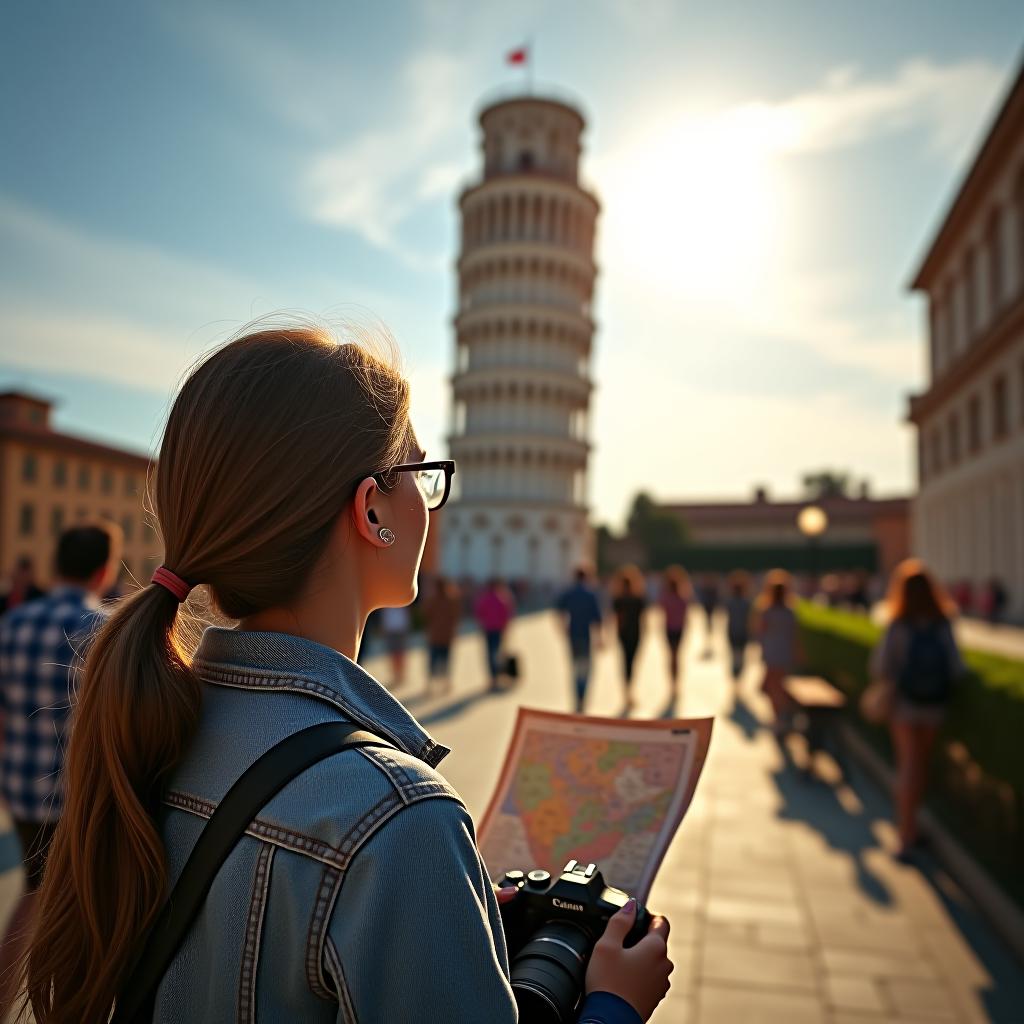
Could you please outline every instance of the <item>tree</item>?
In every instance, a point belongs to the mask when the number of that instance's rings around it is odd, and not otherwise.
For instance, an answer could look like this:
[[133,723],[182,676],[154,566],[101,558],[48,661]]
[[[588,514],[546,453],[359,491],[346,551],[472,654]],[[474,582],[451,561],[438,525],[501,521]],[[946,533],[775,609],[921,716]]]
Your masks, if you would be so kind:
[[846,471],[833,470],[827,468],[803,474],[802,483],[806,497],[812,500],[820,500],[828,498],[844,497],[848,496],[852,483],[851,475]]
[[628,533],[637,541],[644,551],[648,569],[661,570],[684,559],[687,539],[687,530],[681,517],[656,504],[647,493],[641,492],[635,497],[628,520]]

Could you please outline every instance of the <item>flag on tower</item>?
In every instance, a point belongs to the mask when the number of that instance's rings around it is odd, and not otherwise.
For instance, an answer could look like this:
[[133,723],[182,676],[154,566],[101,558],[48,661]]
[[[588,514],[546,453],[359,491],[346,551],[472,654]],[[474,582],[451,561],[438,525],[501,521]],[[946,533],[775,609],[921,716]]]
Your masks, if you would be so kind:
[[506,58],[506,63],[510,65],[524,65],[528,63],[529,52],[527,46],[522,46],[507,53]]

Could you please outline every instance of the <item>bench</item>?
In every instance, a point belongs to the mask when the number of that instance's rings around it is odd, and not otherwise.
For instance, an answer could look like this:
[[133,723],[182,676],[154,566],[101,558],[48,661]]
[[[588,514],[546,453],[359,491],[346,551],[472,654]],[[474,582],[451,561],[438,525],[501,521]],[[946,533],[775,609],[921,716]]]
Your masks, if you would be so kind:
[[808,746],[808,760],[804,770],[804,776],[808,778],[812,775],[815,752],[826,750],[832,754],[844,779],[849,778],[840,725],[847,703],[847,697],[832,684],[820,677],[806,676],[795,676],[787,679],[783,687],[794,708],[794,729],[804,735]]

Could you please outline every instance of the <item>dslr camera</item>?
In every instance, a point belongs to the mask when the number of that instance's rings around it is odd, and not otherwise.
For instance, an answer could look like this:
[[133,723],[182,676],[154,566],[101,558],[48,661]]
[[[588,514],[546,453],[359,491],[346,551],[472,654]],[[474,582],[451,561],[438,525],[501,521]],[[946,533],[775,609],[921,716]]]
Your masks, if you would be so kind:
[[[502,905],[501,910],[511,966],[511,982],[523,1024],[569,1024],[574,1021],[583,992],[586,969],[592,951],[611,916],[621,910],[630,896],[621,890],[607,886],[597,866],[570,860],[556,880],[547,870],[509,870],[500,882],[501,887],[515,886],[519,891],[516,898]],[[638,901],[636,920],[625,941],[625,947],[633,946],[647,933],[651,920],[649,913]]]

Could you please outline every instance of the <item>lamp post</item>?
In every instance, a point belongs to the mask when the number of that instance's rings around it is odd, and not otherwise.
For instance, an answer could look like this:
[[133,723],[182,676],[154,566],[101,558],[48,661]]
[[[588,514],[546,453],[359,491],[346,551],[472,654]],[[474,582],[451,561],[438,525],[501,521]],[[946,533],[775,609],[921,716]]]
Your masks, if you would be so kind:
[[827,514],[820,506],[812,504],[802,508],[797,517],[797,525],[800,531],[807,540],[809,549],[809,568],[811,580],[811,597],[815,596],[817,565],[817,541],[827,530],[829,523]]

